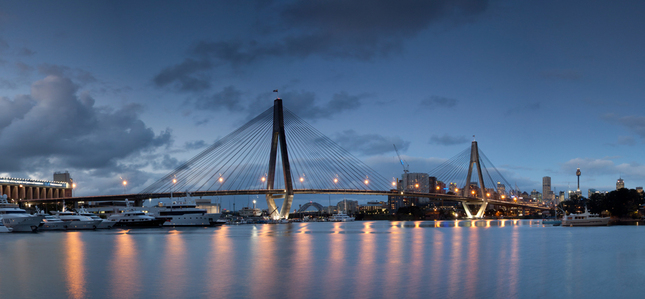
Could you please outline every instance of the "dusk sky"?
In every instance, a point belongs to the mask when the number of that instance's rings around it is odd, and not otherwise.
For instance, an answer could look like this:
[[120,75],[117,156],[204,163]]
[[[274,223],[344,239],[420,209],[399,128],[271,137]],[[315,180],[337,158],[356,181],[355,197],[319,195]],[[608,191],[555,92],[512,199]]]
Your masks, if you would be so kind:
[[288,108],[387,178],[401,177],[402,169],[391,144],[396,144],[413,172],[426,172],[470,146],[474,134],[480,148],[509,182],[528,192],[535,189],[541,192],[542,176],[551,176],[555,192],[576,188],[575,168],[582,168],[581,189],[613,190],[617,179],[622,176],[628,189],[645,185],[645,108],[643,104],[645,89],[645,1],[475,1],[380,1],[273,1],[0,1],[0,150],[4,157],[0,162],[0,176],[52,179],[53,171],[69,171],[77,183],[76,195],[122,194],[121,177],[129,180],[128,193],[139,191],[272,105],[276,89]]

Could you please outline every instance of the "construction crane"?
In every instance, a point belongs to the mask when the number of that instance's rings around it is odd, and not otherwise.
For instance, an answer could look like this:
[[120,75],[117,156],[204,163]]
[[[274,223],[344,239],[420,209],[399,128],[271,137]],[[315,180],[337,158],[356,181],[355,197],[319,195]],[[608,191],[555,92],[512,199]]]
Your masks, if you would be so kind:
[[408,173],[409,172],[408,167],[409,169],[409,166],[401,157],[398,151],[398,150],[394,144],[393,144],[395,151],[398,157],[403,168],[404,173]]

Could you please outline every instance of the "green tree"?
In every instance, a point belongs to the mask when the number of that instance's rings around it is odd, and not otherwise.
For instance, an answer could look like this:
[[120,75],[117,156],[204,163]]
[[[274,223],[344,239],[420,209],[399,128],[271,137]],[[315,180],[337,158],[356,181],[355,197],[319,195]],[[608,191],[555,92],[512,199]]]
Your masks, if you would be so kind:
[[604,205],[611,215],[617,217],[627,217],[633,214],[638,211],[639,205],[643,203],[643,197],[634,189],[630,189],[623,188],[610,192],[605,196]]
[[588,209],[590,213],[597,214],[601,214],[603,211],[607,210],[606,203],[605,194],[597,193],[593,193],[589,198],[587,204]]

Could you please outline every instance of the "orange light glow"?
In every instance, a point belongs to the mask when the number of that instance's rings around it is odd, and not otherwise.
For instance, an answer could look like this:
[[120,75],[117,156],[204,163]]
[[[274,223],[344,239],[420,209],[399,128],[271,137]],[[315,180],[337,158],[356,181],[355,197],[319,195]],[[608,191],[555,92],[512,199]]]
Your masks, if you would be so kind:
[[299,182],[303,182],[304,180],[304,179],[302,176],[299,180],[301,181]]
[[261,179],[262,182],[265,182],[266,180],[265,176],[264,178],[263,176]]
[[336,179],[335,177],[333,181],[335,182],[333,183],[335,183],[339,182],[338,181],[337,177]]
[[125,180],[121,183],[125,186],[127,185],[127,181]]
[[369,184],[369,180],[366,179],[364,182],[366,185]]
[[224,177],[219,177],[218,181],[221,183],[222,183],[224,179],[222,178]]

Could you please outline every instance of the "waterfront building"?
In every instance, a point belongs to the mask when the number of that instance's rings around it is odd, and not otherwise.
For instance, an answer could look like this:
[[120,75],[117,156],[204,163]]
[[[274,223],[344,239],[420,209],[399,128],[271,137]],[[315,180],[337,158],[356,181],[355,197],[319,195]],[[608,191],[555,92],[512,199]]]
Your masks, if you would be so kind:
[[[23,178],[0,178],[0,195],[7,195],[8,200],[31,199],[44,199],[55,198],[72,197],[72,180],[68,172],[62,173],[54,173],[54,181],[39,180]],[[56,180],[61,178],[61,181]],[[63,176],[60,174],[67,174]]]
[[430,193],[430,184],[429,175],[426,173],[405,173],[402,175],[403,187],[405,191],[415,192]]
[[620,177],[617,181],[616,186],[616,190],[623,189],[621,188],[625,188],[624,180],[621,178]]
[[377,211],[382,212],[388,209],[388,203],[381,201],[371,201],[366,203],[368,204],[362,205],[358,209],[362,212],[372,212]]
[[359,206],[358,201],[354,200],[349,200],[345,199],[343,200],[338,202],[336,206],[338,211],[342,211],[347,213],[348,214],[352,214],[358,212],[359,208]]
[[439,190],[435,187],[439,186],[437,184],[437,178],[432,176],[430,176],[429,179],[429,183],[430,193],[439,193]]
[[551,177],[547,176],[545,176],[544,178],[543,176],[542,196],[545,201],[549,201],[553,200],[553,192],[551,189]]

